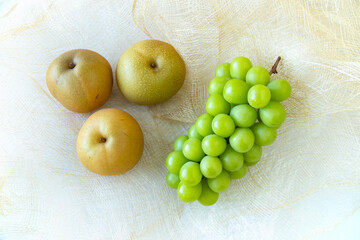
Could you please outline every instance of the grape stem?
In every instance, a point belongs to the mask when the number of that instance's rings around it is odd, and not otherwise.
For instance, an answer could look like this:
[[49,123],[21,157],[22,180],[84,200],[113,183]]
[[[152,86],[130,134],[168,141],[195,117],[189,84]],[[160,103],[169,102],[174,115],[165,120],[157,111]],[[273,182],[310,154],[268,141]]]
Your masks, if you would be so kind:
[[271,74],[269,75],[274,74],[278,73],[277,72],[277,70],[276,69],[281,59],[281,58],[279,55],[278,57],[271,69],[269,73]]

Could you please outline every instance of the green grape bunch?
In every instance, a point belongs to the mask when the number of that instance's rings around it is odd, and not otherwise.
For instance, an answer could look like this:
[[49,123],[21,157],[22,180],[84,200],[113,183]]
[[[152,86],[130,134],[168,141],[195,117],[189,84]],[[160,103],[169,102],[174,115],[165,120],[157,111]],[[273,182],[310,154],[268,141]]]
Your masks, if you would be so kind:
[[284,79],[269,80],[272,74],[277,73],[276,69],[281,57],[278,58],[270,71],[261,66],[253,66],[250,60],[245,57],[237,57],[230,63],[222,63],[215,69],[215,78],[210,81],[208,89],[209,93],[205,108],[207,113],[200,115],[194,124],[189,128],[188,135],[181,135],[175,141],[173,146],[174,150],[166,157],[166,166],[168,170],[166,180],[169,186],[177,190],[178,197],[185,202],[192,202],[196,201],[205,206],[213,205],[218,201],[220,193],[225,191],[229,187],[231,180],[243,178],[246,174],[247,168],[256,164],[260,161],[262,154],[262,147],[272,144],[276,140],[277,130],[286,119],[286,110],[280,102],[285,100],[291,95],[291,85]]

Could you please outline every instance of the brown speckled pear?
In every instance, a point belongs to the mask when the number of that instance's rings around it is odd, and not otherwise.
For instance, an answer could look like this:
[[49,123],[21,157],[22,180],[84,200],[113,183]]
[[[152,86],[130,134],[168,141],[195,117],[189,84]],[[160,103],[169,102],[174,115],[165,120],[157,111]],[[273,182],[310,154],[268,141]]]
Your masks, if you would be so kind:
[[148,105],[161,103],[166,101],[176,94],[183,84],[186,72],[185,63],[174,47],[167,43],[157,40],[144,40],[135,44],[123,53],[118,62],[116,70],[116,79],[118,87],[124,96],[131,102],[142,105]]
[[77,140],[77,150],[78,156],[83,165],[89,170],[100,175],[117,175],[125,173],[134,167],[138,162],[142,156],[144,145],[144,140],[141,128],[137,121],[128,113],[118,109],[110,108],[100,110],[91,115],[86,121],[79,132]]
[[90,50],[84,49],[75,49],[62,54],[51,63],[46,74],[46,82],[50,92],[63,106],[71,111],[81,113],[91,112],[105,104],[111,93],[113,82],[111,66],[105,58],[99,54]]

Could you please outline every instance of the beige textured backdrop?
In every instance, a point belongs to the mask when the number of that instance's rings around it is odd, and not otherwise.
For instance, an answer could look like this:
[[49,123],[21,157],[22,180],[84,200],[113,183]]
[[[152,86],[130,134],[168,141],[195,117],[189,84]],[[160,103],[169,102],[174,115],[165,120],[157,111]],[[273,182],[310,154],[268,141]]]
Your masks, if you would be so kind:
[[[135,1],[9,1],[2,2],[0,24],[0,239],[176,239],[306,239],[320,236],[336,227],[360,208],[360,62],[360,2],[355,0],[273,1],[167,1],[163,0]],[[250,169],[245,178],[232,182],[229,190],[221,195],[216,206],[206,208],[197,203],[187,204],[180,202],[175,191],[167,187],[165,160],[177,135],[184,134],[192,122],[203,112],[207,95],[207,87],[217,65],[240,55],[249,57],[255,65],[270,67],[278,55],[283,57],[277,77],[287,78],[293,87],[293,94],[284,104],[289,115],[278,133],[278,138],[272,146],[264,148],[263,161]],[[170,43],[178,49],[187,64],[187,79],[180,92],[167,103],[150,107],[133,105],[124,99],[115,85],[111,96],[105,106],[123,109],[133,115],[139,122],[145,134],[145,148],[143,158],[133,170],[121,176],[108,177],[98,176],[86,171],[77,158],[75,144],[79,129],[90,114],[75,114],[65,109],[50,95],[45,82],[45,73],[49,63],[58,55],[70,49],[87,48],[98,52],[108,59],[114,69],[121,54],[135,42],[149,38],[159,39]]]

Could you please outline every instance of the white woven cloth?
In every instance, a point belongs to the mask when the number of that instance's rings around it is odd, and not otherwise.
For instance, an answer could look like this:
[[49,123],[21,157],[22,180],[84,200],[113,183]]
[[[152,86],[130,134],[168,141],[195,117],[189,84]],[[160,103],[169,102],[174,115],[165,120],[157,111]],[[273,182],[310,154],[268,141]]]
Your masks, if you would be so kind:
[[[171,1],[161,0],[119,1],[69,1],[14,1],[5,0],[0,3],[0,240],[37,239],[111,240],[116,239],[320,239],[328,236],[360,209],[360,54],[360,6],[357,0],[335,1],[320,0],[314,1],[261,0],[223,1]],[[205,109],[208,82],[213,78],[216,65],[241,55],[249,58],[254,64],[270,68],[278,55],[282,57],[276,77],[286,78],[291,84],[294,92],[284,104],[288,114],[274,144],[263,149],[263,158],[257,165],[249,168],[246,178],[232,182],[230,187],[213,207],[204,207],[197,203],[185,204],[178,199],[176,191],[167,186],[165,160],[176,137],[187,132],[188,128]],[[93,174],[83,167],[76,154],[76,140],[80,127],[91,114],[76,114],[67,110],[51,96],[46,86],[45,75],[49,63],[60,54],[70,49],[85,48],[98,52],[110,62],[114,71],[118,59],[125,50],[133,44],[147,38],[163,40],[173,45],[184,58],[187,68],[186,82],[178,94],[166,103],[150,107],[133,105],[123,98],[115,84],[110,98],[103,108],[113,107],[122,109],[133,115],[141,125],[145,138],[145,147],[142,159],[132,171],[120,176],[106,177]]]

